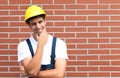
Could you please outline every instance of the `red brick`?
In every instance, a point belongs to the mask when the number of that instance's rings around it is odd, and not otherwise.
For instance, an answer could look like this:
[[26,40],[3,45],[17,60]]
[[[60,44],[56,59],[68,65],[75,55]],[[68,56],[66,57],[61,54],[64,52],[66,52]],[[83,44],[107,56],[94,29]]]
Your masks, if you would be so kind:
[[8,0],[0,0],[0,4],[8,4]]
[[53,22],[47,22],[47,23],[46,27],[53,26]]
[[4,33],[0,33],[0,38],[8,38],[8,34]]
[[99,66],[100,65],[105,66],[110,65],[110,62],[108,61],[90,61],[88,62],[89,66]]
[[25,15],[25,11],[20,11],[16,10],[18,11],[10,11],[10,15]]
[[110,54],[109,50],[90,50],[89,49],[88,54],[102,54],[100,55],[105,54]]
[[18,0],[20,1],[16,0],[10,0],[10,4],[30,4],[30,0]]
[[87,51],[85,50],[68,50],[68,52],[66,53],[71,54],[77,54],[75,55],[80,54],[87,54]]
[[108,72],[90,72],[89,75],[89,77],[110,77],[110,73]]
[[116,72],[112,72],[111,75],[113,77],[120,77],[120,72],[118,71]]
[[75,34],[73,33],[55,33],[55,36],[60,37],[75,37]]
[[10,67],[10,71],[12,72],[12,71],[16,72],[20,71],[20,67]]
[[111,50],[111,54],[120,54],[120,50]]
[[91,32],[109,32],[109,28],[105,28],[104,26],[104,28],[100,27],[91,27],[93,28],[88,28],[88,31]]
[[118,65],[119,66],[120,65],[120,61],[112,61],[111,64],[112,66],[116,65],[114,66]]
[[20,27],[24,26],[28,27],[25,22],[10,22],[10,26],[12,27],[16,26],[20,26]]
[[70,71],[75,71],[77,69],[74,67],[67,67],[67,69],[65,70]]
[[16,56],[10,56],[10,60],[17,60],[19,58]]
[[73,21],[78,20],[86,20],[86,16],[66,16],[66,20],[75,20]]
[[77,25],[80,26],[98,26],[98,23],[96,22],[77,22]]
[[88,8],[91,9],[108,9],[109,8],[108,5],[88,5]]
[[109,4],[120,3],[120,1],[118,0],[100,0],[100,3],[105,3]]
[[77,70],[80,71],[98,71],[98,67],[77,67]]
[[68,9],[86,9],[86,5],[65,5],[65,8]]
[[64,6],[62,5],[46,5],[42,7],[45,9],[64,9]]
[[17,38],[15,39],[20,38],[26,38],[30,36],[30,34],[29,33],[25,34],[20,34],[12,33],[14,34],[10,34],[10,38]]
[[79,61],[80,60],[98,60],[98,56],[94,56],[96,55],[92,56],[79,56],[77,57]]
[[120,68],[118,67],[112,67],[114,66],[110,67],[109,66],[105,67],[100,67],[100,70],[103,71],[120,71]]
[[119,43],[120,41],[120,39],[111,39],[111,42],[114,43]]
[[77,0],[77,3],[80,4],[97,4],[98,2],[98,0]]
[[1,21],[0,23],[1,27],[7,27],[8,26],[8,22],[3,22]]
[[104,56],[100,56],[100,60],[117,60],[115,61],[120,60],[120,55],[108,55]]
[[120,5],[115,4],[114,6],[114,4],[109,7],[112,9],[119,9],[120,7]]
[[3,77],[20,77],[20,73],[10,73],[6,72],[8,73],[0,73],[0,76]]
[[102,33],[101,32],[100,37],[119,37],[120,35],[120,33]]
[[75,46],[77,45],[73,44],[67,44],[67,48],[71,49],[75,49]]
[[17,16],[0,16],[0,21],[19,21],[19,17]]
[[88,16],[88,20],[109,20],[109,17],[107,16]]
[[19,29],[17,28],[0,28],[0,32],[19,32]]
[[66,28],[66,32],[86,32],[86,28]]
[[55,26],[75,26],[75,22],[55,22]]
[[0,49],[8,49],[8,45],[6,44],[0,44]]
[[31,28],[30,30],[29,26],[25,26],[28,28],[20,28],[20,32],[31,32]]
[[0,15],[8,15],[8,11],[0,11]]
[[111,27],[111,32],[119,32],[120,31],[120,27]]
[[7,56],[0,56],[0,60],[5,60],[3,61],[8,60],[9,57]]
[[47,31],[50,32],[64,32],[64,28],[47,28]]
[[[18,62],[14,62],[10,61],[11,62],[6,61],[8,62],[2,62],[1,60],[0,65],[1,66],[19,66]],[[0,74],[0,76],[1,76],[1,75]]]
[[55,13],[55,15],[74,15],[75,13],[75,11],[73,10],[56,10]]
[[52,21],[52,20],[55,21],[59,21],[64,20],[64,16],[47,16],[46,18],[49,22],[49,20]]
[[85,72],[69,72],[65,74],[67,75],[65,76],[70,77],[87,77],[87,73]]
[[0,67],[0,72],[7,72],[8,71],[8,67]]
[[[71,56],[69,55],[69,62],[70,60],[76,60],[76,56]],[[69,54],[69,53],[68,53]]]
[[11,44],[9,45],[10,47],[8,48],[13,49],[17,49],[17,45],[19,44]]
[[79,15],[94,15],[98,14],[97,10],[78,10],[77,13]]
[[102,39],[99,38],[95,39],[97,38],[93,39],[88,39],[88,42],[91,43],[108,43],[109,41],[109,39],[104,39],[100,38]]
[[100,44],[100,48],[120,48],[120,44]]
[[75,0],[54,0],[54,4],[74,4],[75,2]]
[[32,0],[32,4],[52,4],[53,2],[53,0]]
[[95,33],[77,33],[77,37],[97,37],[97,34]]
[[0,50],[0,55],[16,55],[17,53],[17,51],[15,50],[9,50],[5,49],[7,50]]
[[67,62],[68,66],[76,66],[83,65],[87,65],[87,62],[85,61],[69,61]]
[[86,43],[87,42],[86,39],[68,39],[67,38],[66,43]]
[[112,16],[111,15],[110,20],[120,20],[120,16]]
[[118,10],[100,10],[100,12],[98,13],[103,14],[109,14],[111,15],[114,14],[112,15],[116,14],[120,14],[120,11]]
[[3,6],[5,5],[2,6],[1,4],[0,9],[3,10],[18,10],[20,8],[17,6]]

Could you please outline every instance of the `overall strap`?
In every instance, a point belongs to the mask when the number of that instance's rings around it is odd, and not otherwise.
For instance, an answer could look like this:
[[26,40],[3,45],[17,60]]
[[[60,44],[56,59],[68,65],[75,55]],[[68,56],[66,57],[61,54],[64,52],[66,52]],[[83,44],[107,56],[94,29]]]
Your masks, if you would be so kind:
[[34,54],[34,53],[31,43],[29,39],[26,40],[27,43],[32,56],[33,58]]
[[53,37],[52,45],[51,56],[51,64],[54,64],[55,62],[54,57],[55,59],[55,54],[56,42],[56,37]]

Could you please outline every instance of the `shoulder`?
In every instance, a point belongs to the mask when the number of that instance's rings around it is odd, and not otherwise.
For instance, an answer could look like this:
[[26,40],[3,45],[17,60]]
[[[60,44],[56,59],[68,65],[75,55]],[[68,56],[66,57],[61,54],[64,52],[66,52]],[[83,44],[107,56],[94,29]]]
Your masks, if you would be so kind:
[[59,38],[57,38],[57,44],[61,44],[66,45],[65,41]]
[[61,46],[65,47],[66,45],[65,41],[58,37],[56,37],[56,46],[60,46],[63,47]]
[[54,36],[50,35],[51,40],[52,38],[56,38],[56,43],[59,44],[65,44],[64,40],[61,39],[61,38]]
[[[26,48],[27,44],[26,40],[28,40],[26,39],[18,43],[18,48]],[[27,38],[29,39],[31,38]]]
[[21,46],[27,45],[26,44],[26,40],[19,42],[18,47]]

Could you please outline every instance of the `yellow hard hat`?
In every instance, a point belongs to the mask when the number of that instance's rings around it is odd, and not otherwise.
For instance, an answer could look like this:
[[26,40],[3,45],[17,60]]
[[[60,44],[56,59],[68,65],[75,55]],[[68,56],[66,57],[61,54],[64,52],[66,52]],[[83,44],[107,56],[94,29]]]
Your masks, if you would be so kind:
[[32,17],[39,15],[45,15],[46,17],[46,13],[40,6],[34,5],[33,5],[29,7],[28,8],[25,13],[25,23],[26,21],[27,20]]

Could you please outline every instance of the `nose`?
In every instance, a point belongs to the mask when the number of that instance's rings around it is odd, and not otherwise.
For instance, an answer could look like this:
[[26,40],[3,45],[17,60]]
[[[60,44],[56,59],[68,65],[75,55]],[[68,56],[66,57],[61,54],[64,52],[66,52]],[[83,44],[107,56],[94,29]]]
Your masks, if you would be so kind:
[[39,28],[42,26],[38,23],[36,23],[36,27]]

